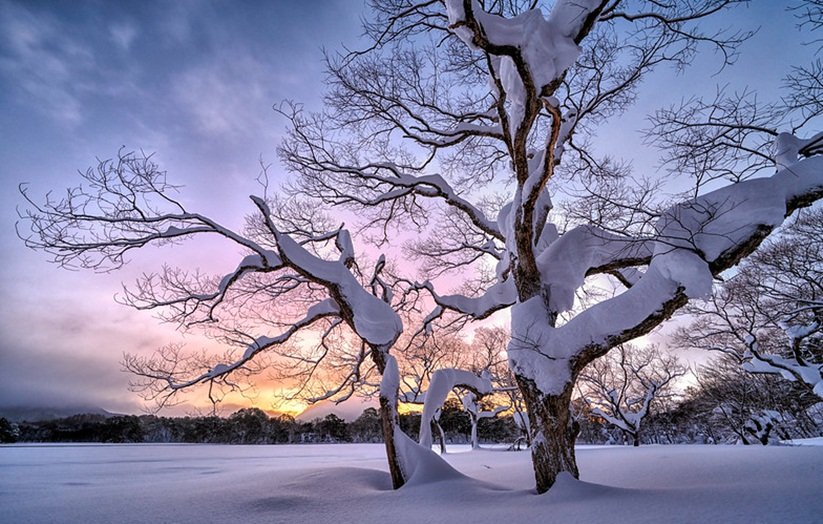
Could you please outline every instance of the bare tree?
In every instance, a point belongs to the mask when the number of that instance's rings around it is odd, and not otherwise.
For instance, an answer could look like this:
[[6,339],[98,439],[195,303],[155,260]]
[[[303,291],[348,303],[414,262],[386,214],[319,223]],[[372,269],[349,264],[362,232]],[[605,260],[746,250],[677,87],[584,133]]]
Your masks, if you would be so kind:
[[[745,33],[703,33],[702,20],[726,12],[738,2],[721,0],[686,2],[558,0],[549,8],[539,2],[409,1],[373,0],[374,16],[365,26],[372,44],[363,50],[327,57],[330,85],[325,113],[309,115],[293,104],[280,107],[292,128],[280,151],[283,162],[298,176],[290,190],[295,194],[357,209],[378,244],[391,244],[394,228],[415,228],[420,235],[406,246],[431,279],[416,286],[436,303],[425,329],[442,322],[454,326],[509,309],[513,323],[508,358],[527,407],[534,440],[532,454],[538,492],[548,491],[560,471],[579,475],[573,449],[576,433],[569,407],[576,378],[585,366],[622,343],[649,332],[687,302],[710,291],[713,278],[748,254],[788,215],[823,195],[819,135],[803,140],[818,108],[802,118],[802,110],[772,112],[743,129],[760,132],[777,150],[749,146],[744,132],[731,148],[686,138],[706,111],[678,126],[679,111],[659,115],[655,131],[668,149],[670,164],[694,175],[695,192],[676,205],[662,202],[653,184],[631,183],[626,162],[597,155],[592,143],[598,124],[620,115],[633,102],[640,81],[664,63],[684,69],[702,45],[718,50],[724,64],[731,64]],[[598,274],[610,279],[621,292],[581,311],[572,311],[577,291]],[[441,290],[446,276],[465,273],[470,267],[477,270],[459,293]],[[706,180],[730,179],[734,184],[706,193]],[[551,195],[579,204],[562,206],[566,214],[555,211]],[[787,104],[800,107],[799,90],[788,89]],[[792,119],[791,134],[776,131]]]
[[650,413],[654,402],[670,395],[675,380],[685,375],[686,369],[674,354],[663,354],[657,346],[649,346],[642,348],[624,344],[603,358],[593,361],[581,372],[578,382],[583,400],[592,407],[592,413],[618,428],[632,440],[634,446],[639,446],[643,421]]

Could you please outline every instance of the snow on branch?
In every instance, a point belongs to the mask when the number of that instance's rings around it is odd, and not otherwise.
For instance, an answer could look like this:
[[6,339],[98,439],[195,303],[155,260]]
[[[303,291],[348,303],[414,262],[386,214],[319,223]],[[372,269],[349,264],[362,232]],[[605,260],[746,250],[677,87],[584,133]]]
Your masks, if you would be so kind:
[[784,329],[789,337],[794,350],[794,356],[789,358],[773,354],[762,353],[759,349],[756,339],[750,336],[747,340],[748,348],[743,357],[743,369],[752,373],[774,374],[779,375],[786,379],[803,385],[810,389],[817,397],[823,398],[823,362],[806,362],[802,357],[797,349],[804,338],[817,332],[820,326],[815,321],[805,326],[792,326],[784,325]]
[[663,214],[658,222],[653,255],[647,270],[633,286],[620,295],[592,306],[558,328],[554,328],[542,296],[536,296],[514,305],[512,319],[513,340],[508,353],[517,373],[535,380],[544,391],[554,392],[570,381],[576,370],[614,346],[646,333],[687,302],[688,298],[706,296],[711,290],[713,276],[732,266],[749,253],[789,214],[823,196],[823,157],[817,156],[798,161],[768,178],[752,179],[731,185],[672,207]]
[[403,329],[402,320],[390,305],[367,291],[351,272],[343,260],[331,261],[323,259],[311,253],[289,236],[278,231],[272,220],[268,205],[262,198],[250,197],[263,215],[266,225],[276,240],[279,253],[283,263],[308,279],[325,287],[340,309],[340,314],[350,325],[355,332],[371,346],[387,349],[397,340]]
[[462,295],[437,295],[431,282],[426,282],[415,285],[419,289],[427,289],[432,296],[436,304],[435,308],[424,320],[425,327],[443,315],[446,310],[469,316],[473,320],[480,320],[486,318],[495,312],[509,307],[515,303],[517,298],[516,289],[513,280],[508,279],[492,285],[480,297],[469,297]]
[[[510,150],[522,149],[534,121],[541,108],[540,97],[551,97],[562,81],[568,69],[575,63],[581,51],[578,45],[591,29],[607,2],[596,0],[558,0],[547,19],[538,8],[532,9],[512,18],[506,18],[487,13],[475,0],[448,0],[446,6],[451,31],[471,48],[483,51],[488,57],[490,75],[498,96],[498,112],[504,132],[508,137]],[[555,117],[556,134],[559,130],[560,120]],[[554,150],[554,141],[549,147]]]
[[[332,145],[324,141],[317,140],[309,126],[314,124],[305,120],[300,110],[294,109],[288,113],[284,113],[292,122],[291,138],[280,150],[284,161],[294,169],[304,173],[302,182],[306,192],[333,205],[353,205],[365,208],[376,208],[384,205],[389,211],[388,221],[400,212],[412,213],[415,197],[438,199],[466,216],[474,226],[484,233],[499,240],[504,240],[496,223],[486,217],[482,210],[458,194],[444,178],[437,174],[414,174],[402,166],[388,162],[372,162],[361,165],[341,162]],[[407,198],[412,201],[404,203]]]
[[557,313],[567,311],[572,308],[576,290],[582,285],[585,278],[593,274],[609,272],[650,263],[654,244],[652,240],[611,233],[592,225],[583,225],[572,229],[561,236],[540,254],[537,261],[543,284],[550,291],[547,306]]

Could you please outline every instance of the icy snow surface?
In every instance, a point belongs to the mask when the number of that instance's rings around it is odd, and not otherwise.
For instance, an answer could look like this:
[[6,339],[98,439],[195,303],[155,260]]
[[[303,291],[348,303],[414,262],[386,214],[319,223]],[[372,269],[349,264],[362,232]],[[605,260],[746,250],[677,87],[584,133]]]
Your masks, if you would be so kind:
[[207,523],[211,522],[316,524],[371,523],[564,523],[624,522],[639,523],[818,523],[823,507],[820,489],[823,478],[823,447],[671,446],[577,448],[583,482],[562,476],[548,495],[534,495],[529,453],[483,450],[445,455],[450,464],[468,477],[453,475],[439,482],[420,482],[392,492],[381,444],[353,445],[254,446],[198,445],[28,445],[0,446],[0,523]]

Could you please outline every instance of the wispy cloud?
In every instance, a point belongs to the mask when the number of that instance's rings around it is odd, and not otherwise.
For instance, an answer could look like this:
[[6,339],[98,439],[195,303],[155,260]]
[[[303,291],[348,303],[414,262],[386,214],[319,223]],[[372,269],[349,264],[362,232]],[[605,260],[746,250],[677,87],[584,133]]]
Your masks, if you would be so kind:
[[258,134],[264,121],[271,118],[270,108],[273,102],[272,85],[276,80],[268,76],[266,66],[253,58],[232,53],[224,53],[214,59],[183,71],[173,81],[174,98],[182,109],[194,120],[194,128],[207,135],[218,136],[234,140]]
[[19,95],[33,98],[41,111],[69,124],[78,124],[82,119],[81,104],[75,90],[74,80],[79,72],[93,67],[94,61],[89,49],[66,36],[57,20],[48,14],[34,13],[19,4],[5,3],[0,10],[0,36],[2,42],[0,58],[0,72],[9,78],[11,85],[16,85]]
[[138,34],[137,28],[133,24],[126,22],[119,23],[116,23],[110,26],[109,29],[110,36],[113,42],[123,50],[128,51]]

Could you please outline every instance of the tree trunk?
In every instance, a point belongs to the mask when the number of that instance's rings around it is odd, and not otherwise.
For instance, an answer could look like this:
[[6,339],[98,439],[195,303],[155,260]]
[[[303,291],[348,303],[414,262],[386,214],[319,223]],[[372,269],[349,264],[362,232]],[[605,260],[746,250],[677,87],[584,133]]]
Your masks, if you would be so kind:
[[639,433],[634,433],[633,436],[633,446],[635,447],[639,447],[640,443],[640,438]]
[[[389,470],[391,476],[393,489],[398,489],[404,485],[406,480],[398,456],[395,438],[395,432],[400,431],[399,424],[399,418],[397,410],[397,386],[393,387],[394,391],[385,391],[382,382],[379,398],[380,407],[379,411]],[[396,363],[392,357],[388,355],[388,352],[380,348],[372,347],[370,354],[380,374],[385,378],[386,373],[398,374]],[[393,383],[399,384],[399,376],[391,378]]]
[[394,404],[388,399],[381,395],[380,398],[380,416],[390,475],[391,475],[393,489],[398,489],[404,485],[405,481],[398,459],[394,436],[396,431],[399,431],[399,419],[397,415],[396,409],[393,409]]
[[437,419],[434,422],[437,428],[439,436],[440,442],[440,451],[441,455],[446,453],[445,437],[445,433],[442,427]]
[[573,382],[567,383],[560,394],[547,394],[540,391],[532,380],[517,375],[517,382],[523,395],[529,415],[529,422],[533,435],[531,450],[537,493],[546,493],[554,483],[559,473],[564,472],[571,473],[574,478],[579,478],[574,448],[579,426],[572,415],[570,407]]
[[478,418],[470,414],[471,420],[471,445],[472,449],[479,449],[478,432]]

